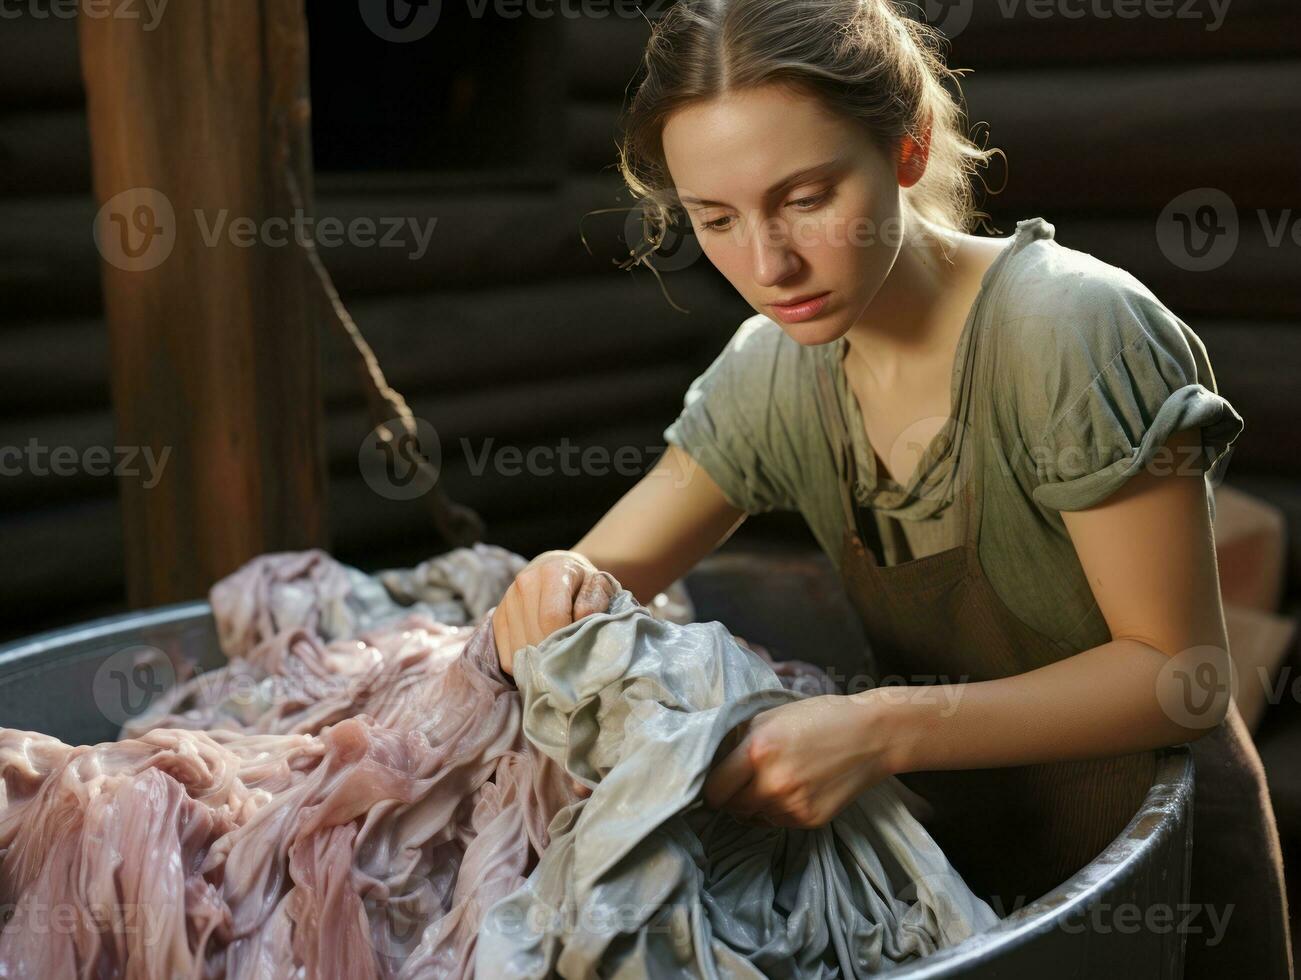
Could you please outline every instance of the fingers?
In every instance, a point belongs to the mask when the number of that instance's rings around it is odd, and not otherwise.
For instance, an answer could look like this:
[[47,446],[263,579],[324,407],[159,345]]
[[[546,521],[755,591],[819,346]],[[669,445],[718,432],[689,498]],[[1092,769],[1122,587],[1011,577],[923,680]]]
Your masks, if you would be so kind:
[[617,589],[612,588],[610,577],[581,556],[558,552],[553,557],[531,563],[514,580],[493,615],[493,631],[502,670],[513,677],[513,658],[520,650],[537,643],[583,616],[606,611]]
[[513,583],[493,613],[492,622],[493,635],[501,668],[507,676],[513,676],[513,654],[519,647],[514,624],[519,622],[520,599],[518,590]]
[[[739,793],[742,793],[755,776],[755,771],[750,755],[748,739],[744,739],[726,757],[711,770],[704,787],[704,798],[707,805],[713,809],[734,809],[733,802]],[[757,804],[751,804],[750,809],[757,809]],[[743,796],[741,802],[746,802]]]
[[576,779],[571,779],[572,786],[576,794],[581,798],[585,798],[591,795],[592,790]]
[[572,622],[575,617],[574,610],[575,600],[583,584],[584,577],[581,570],[570,562],[554,562],[541,567],[539,572],[542,582],[537,598],[535,629],[531,630],[529,638],[534,643]]
[[615,593],[606,575],[596,574],[587,577],[579,591],[573,607],[573,615],[575,620],[597,613],[606,612]]

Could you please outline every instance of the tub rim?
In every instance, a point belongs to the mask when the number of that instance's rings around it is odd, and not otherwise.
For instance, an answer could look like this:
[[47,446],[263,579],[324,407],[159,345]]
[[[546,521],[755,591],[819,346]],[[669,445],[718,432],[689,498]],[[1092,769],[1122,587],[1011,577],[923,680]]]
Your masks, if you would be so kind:
[[[1142,859],[1183,833],[1185,854],[1182,890],[1187,895],[1190,839],[1188,826],[1191,818],[1195,773],[1191,749],[1188,742],[1157,749],[1156,776],[1140,807],[1118,835],[1095,858],[1059,886],[1004,917],[992,927],[926,957],[885,971],[889,976],[918,980],[962,975],[975,968],[984,967],[1029,946],[1039,934],[1060,928],[1078,913],[1115,890],[1117,885],[1155,862]],[[44,652],[63,648],[69,656],[77,656],[74,646],[92,646],[118,635],[124,625],[141,634],[151,629],[194,625],[213,618],[209,601],[191,600],[109,615],[0,644],[0,677],[38,665],[32,661]],[[94,649],[85,649],[83,655],[99,653]]]

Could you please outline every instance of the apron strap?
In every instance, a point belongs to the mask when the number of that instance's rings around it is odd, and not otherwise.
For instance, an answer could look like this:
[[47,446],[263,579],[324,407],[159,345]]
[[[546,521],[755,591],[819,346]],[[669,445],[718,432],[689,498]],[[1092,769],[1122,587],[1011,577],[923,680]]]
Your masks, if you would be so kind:
[[836,456],[840,499],[846,528],[853,530],[870,550],[878,565],[884,565],[885,557],[875,513],[863,514],[864,510],[872,510],[858,505],[853,492],[856,475],[856,469],[852,446],[845,421],[832,388],[831,357],[821,358],[816,374],[816,386],[819,406],[823,417],[823,427],[833,441]]
[[988,343],[981,342],[981,322],[976,322],[972,327],[965,352],[965,357],[952,452],[956,461],[955,478],[963,482],[954,497],[961,496],[965,499],[963,541],[975,556],[978,545],[987,475],[984,468],[987,453],[992,447],[986,444],[995,437],[992,410],[989,400],[990,390],[988,360]]

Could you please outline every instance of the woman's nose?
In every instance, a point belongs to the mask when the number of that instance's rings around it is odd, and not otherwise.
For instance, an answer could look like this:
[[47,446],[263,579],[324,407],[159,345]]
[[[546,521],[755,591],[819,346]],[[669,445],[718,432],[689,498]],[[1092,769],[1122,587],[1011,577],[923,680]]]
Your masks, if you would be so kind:
[[771,287],[781,282],[798,270],[800,262],[799,256],[791,246],[786,228],[779,222],[760,223],[755,233],[751,248],[753,266],[752,273],[757,286]]

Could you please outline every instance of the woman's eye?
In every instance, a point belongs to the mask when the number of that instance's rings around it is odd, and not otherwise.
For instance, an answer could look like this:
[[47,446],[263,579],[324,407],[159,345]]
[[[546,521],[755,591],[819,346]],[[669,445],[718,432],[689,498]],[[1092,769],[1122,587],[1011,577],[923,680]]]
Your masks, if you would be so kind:
[[[792,200],[789,204],[801,210],[811,210],[825,203],[831,196],[831,191],[825,191],[815,195]],[[709,231],[725,231],[732,216],[725,216],[714,220],[701,223],[702,229]]]
[[818,205],[825,201],[829,195],[828,191],[820,194],[793,200],[789,203],[793,206],[803,209],[810,208]]

